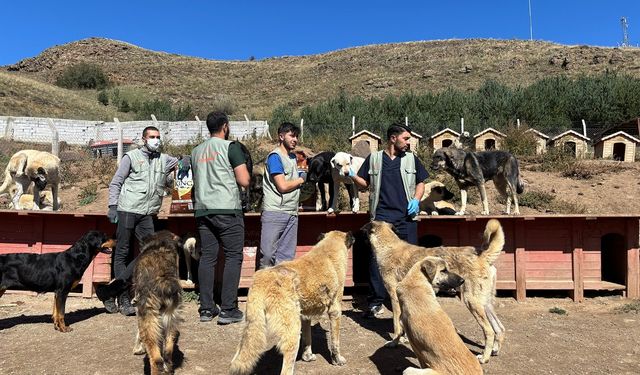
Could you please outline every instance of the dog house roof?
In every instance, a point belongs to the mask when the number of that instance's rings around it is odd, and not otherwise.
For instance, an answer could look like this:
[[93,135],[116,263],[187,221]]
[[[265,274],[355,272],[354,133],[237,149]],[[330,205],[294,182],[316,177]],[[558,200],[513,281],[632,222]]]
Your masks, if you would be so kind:
[[637,143],[640,143],[640,139],[637,138],[630,135],[623,131],[618,131],[618,132],[608,135],[600,139],[598,142],[602,141],[606,141],[608,139],[618,136],[622,136],[631,140]]
[[381,137],[367,130],[362,130],[349,137],[349,140],[352,140],[362,135],[367,135],[373,137],[374,139],[381,140]]
[[449,128],[446,128],[434,134],[429,138],[432,139],[433,139],[441,135],[447,133],[451,133],[457,137],[461,136],[459,135],[461,134]]
[[557,135],[550,140],[554,141],[557,140],[567,135],[571,134],[586,141],[590,141],[591,139],[573,130],[568,130],[558,135]]
[[525,133],[532,132],[544,139],[549,139],[549,136],[535,129],[531,128],[527,130],[526,129]]
[[488,128],[476,134],[473,138],[476,138],[488,132],[492,132],[503,137],[507,137],[505,136],[507,135],[491,127]]

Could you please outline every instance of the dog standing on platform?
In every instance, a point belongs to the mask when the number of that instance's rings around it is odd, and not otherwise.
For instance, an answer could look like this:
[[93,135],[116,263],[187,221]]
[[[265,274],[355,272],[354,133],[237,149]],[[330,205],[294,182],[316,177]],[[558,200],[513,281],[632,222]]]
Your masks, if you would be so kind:
[[154,234],[147,239],[142,249],[133,273],[133,288],[135,295],[133,300],[136,310],[138,330],[134,347],[134,354],[148,354],[152,375],[173,372],[172,360],[175,341],[178,334],[178,325],[181,320],[180,311],[182,300],[181,295],[182,289],[180,285],[178,273],[178,252],[182,247],[178,237],[167,231],[161,231]]

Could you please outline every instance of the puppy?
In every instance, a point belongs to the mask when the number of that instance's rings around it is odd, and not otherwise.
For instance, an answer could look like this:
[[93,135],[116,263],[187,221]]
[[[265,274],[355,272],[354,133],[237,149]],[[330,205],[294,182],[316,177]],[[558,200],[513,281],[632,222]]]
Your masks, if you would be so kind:
[[456,211],[453,205],[447,201],[453,198],[454,194],[447,189],[444,184],[438,181],[432,181],[425,184],[424,194],[419,203],[421,214],[438,215],[455,215]]
[[67,326],[64,319],[66,300],[69,293],[81,280],[85,271],[99,252],[110,254],[112,249],[115,245],[115,241],[107,237],[104,233],[96,231],[90,231],[80,238],[73,246],[62,252],[38,254],[30,253],[15,253],[0,255],[0,297],[8,289],[16,288],[40,293],[55,292],[53,311],[52,316],[55,330],[62,332],[69,332],[73,329]]
[[[22,194],[19,199],[18,207],[13,207],[13,203],[10,203],[10,208],[16,208],[20,210],[29,210],[34,209],[34,198],[32,194]],[[48,211],[53,210],[53,199],[51,191],[40,191],[40,198],[41,196],[39,208],[41,210]],[[11,192],[12,197],[15,193],[14,191],[15,187],[13,187]],[[61,203],[58,197],[58,206],[61,207]]]
[[328,210],[328,212],[335,212],[337,204],[337,199],[339,192],[339,184],[344,183],[347,188],[349,195],[352,212],[359,212],[360,209],[359,204],[358,190],[353,180],[349,177],[350,171],[356,174],[364,162],[364,158],[356,157],[344,152],[338,152],[330,161],[332,168],[332,173],[334,197],[331,207]]
[[178,334],[178,327],[180,320],[181,294],[182,290],[177,272],[178,262],[178,251],[182,246],[179,242],[179,237],[167,231],[160,231],[147,238],[139,256],[133,274],[133,287],[138,327],[135,344],[133,350],[134,354],[148,354],[152,375],[172,372],[172,362],[175,340]]
[[398,283],[415,263],[427,256],[438,256],[445,260],[450,270],[465,278],[465,284],[460,288],[462,297],[467,307],[482,328],[485,338],[485,347],[483,353],[478,356],[481,363],[487,363],[492,354],[497,355],[503,342],[505,329],[494,311],[493,300],[495,295],[496,269],[493,265],[499,256],[504,245],[504,234],[500,223],[493,218],[487,222],[484,232],[482,247],[477,249],[472,246],[424,248],[410,244],[400,239],[395,233],[391,224],[377,221],[373,221],[362,228],[368,235],[384,283],[392,304],[394,327],[393,340],[386,345],[395,347],[402,336],[399,315],[400,309],[396,291]]
[[458,275],[448,270],[446,261],[438,257],[428,257],[414,264],[402,281],[398,282],[397,293],[401,314],[402,327],[406,334],[412,349],[416,355],[422,369],[410,367],[404,370],[403,375],[435,374],[448,375],[478,375],[484,373],[477,359],[467,348],[457,333],[451,320],[439,304],[436,298],[436,293],[440,288],[445,289],[456,288],[463,284],[464,279]]
[[284,357],[281,374],[293,374],[295,362],[299,347],[301,328],[304,347],[302,358],[305,362],[317,359],[311,348],[311,319],[329,314],[331,339],[329,346],[333,365],[343,365],[347,362],[340,352],[340,337],[341,303],[346,275],[349,248],[353,245],[354,239],[351,233],[333,231],[328,233],[305,255],[294,260],[281,263],[273,267],[257,271],[248,296],[246,316],[246,324],[241,341],[231,363],[230,375],[251,374],[262,353],[270,348],[274,343]]

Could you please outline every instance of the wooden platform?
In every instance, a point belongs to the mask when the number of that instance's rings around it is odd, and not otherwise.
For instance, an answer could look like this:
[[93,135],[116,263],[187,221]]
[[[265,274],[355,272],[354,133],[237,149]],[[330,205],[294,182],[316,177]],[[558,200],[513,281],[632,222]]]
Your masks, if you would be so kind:
[[[456,216],[422,217],[419,223],[419,238],[422,245],[428,246],[449,245],[480,245],[483,229],[489,217],[499,219],[504,228],[506,239],[504,250],[496,264],[498,271],[498,290],[512,290],[519,301],[525,299],[527,290],[569,290],[576,301],[584,299],[584,290],[622,290],[630,298],[640,298],[639,217],[614,215],[589,216],[577,215],[542,215],[538,216]],[[100,213],[91,214],[0,210],[0,253],[21,252],[44,253],[65,250],[89,229],[97,229],[115,235],[115,225],[109,223],[105,215]],[[304,254],[316,241],[320,233],[332,230],[356,231],[369,220],[366,213],[349,213],[330,215],[323,213],[300,213],[297,256]],[[250,287],[255,268],[260,236],[260,214],[248,214],[245,218],[245,245],[240,288]],[[368,278],[368,261],[369,251],[363,241],[357,241],[351,255],[347,286],[366,285]],[[82,278],[83,296],[92,297],[93,283],[109,282],[111,271],[110,257],[100,253]],[[158,218],[156,229],[168,229],[178,234],[195,231],[195,221],[192,215],[178,214]],[[219,260],[216,278],[221,275],[223,259]]]

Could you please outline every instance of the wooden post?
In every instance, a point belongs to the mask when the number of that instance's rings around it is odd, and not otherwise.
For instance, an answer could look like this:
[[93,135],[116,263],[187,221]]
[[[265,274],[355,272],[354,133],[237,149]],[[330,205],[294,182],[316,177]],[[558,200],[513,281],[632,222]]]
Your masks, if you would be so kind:
[[405,126],[408,126],[408,116],[405,116]]
[[516,300],[520,302],[524,301],[526,298],[526,253],[525,249],[526,245],[526,241],[525,220],[516,220],[514,224],[515,226],[515,239],[514,243],[516,248],[514,261],[515,265],[516,293]]
[[572,235],[571,237],[572,249],[573,282],[574,286],[572,293],[573,302],[584,302],[584,259],[582,239],[582,221],[578,221],[575,219],[571,221],[571,227]]
[[203,134],[203,128],[202,123],[198,116],[196,114],[195,119],[199,124],[200,132],[200,137],[204,137]]
[[355,116],[352,116],[352,136],[355,135]]
[[13,140],[13,117],[9,116],[7,118],[7,122],[4,133],[4,138],[8,140]]
[[59,137],[58,132],[51,118],[48,118],[48,124],[52,134],[51,145],[51,149],[52,149],[51,153],[56,156],[59,156]]
[[640,252],[639,245],[640,247],[639,229],[640,221],[633,218],[628,218],[626,221],[627,255],[627,261],[626,290],[627,298],[631,298],[635,299],[640,298]]
[[303,142],[304,132],[304,119],[302,118],[300,122],[300,140],[301,144]]
[[460,134],[463,135],[464,131],[464,118],[461,117],[461,129]]
[[117,153],[117,164],[118,166],[121,161],[123,156],[123,133],[122,124],[120,123],[118,118],[114,118],[114,122],[116,123],[118,140]]
[[518,117],[517,122],[517,127],[519,130],[520,126],[520,120]]
[[156,127],[158,126],[158,121],[155,115],[153,114],[150,115],[150,116],[153,122]]

